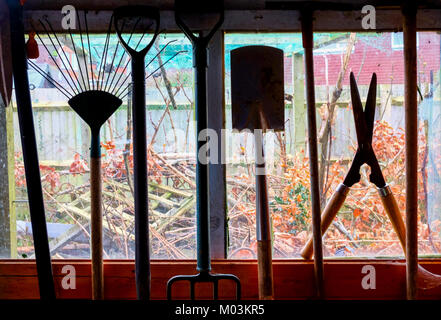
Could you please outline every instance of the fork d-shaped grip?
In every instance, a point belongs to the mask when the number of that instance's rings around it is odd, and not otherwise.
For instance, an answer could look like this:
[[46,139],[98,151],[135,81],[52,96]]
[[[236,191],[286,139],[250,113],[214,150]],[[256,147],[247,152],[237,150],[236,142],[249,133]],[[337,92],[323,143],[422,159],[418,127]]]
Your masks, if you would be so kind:
[[[196,55],[198,45],[207,48],[209,42],[213,36],[215,32],[219,29],[222,24],[224,20],[224,16],[223,1],[216,0],[216,1],[211,0],[209,1],[200,1],[199,5],[195,5],[191,6],[189,1],[175,0],[175,19],[177,24],[182,30],[185,34],[192,42],[195,47],[194,55]],[[206,36],[201,36],[197,37],[183,21],[181,16],[183,13],[196,12],[194,11],[208,13],[206,12],[216,13],[220,15],[218,20],[210,31]],[[203,5],[212,2],[210,1],[214,2],[210,4],[209,8]],[[194,59],[194,63],[198,60]],[[197,3],[199,1],[192,1]]]
[[[159,33],[160,21],[160,16],[159,9],[154,7],[141,5],[135,6],[123,6],[115,9],[113,13],[114,23],[115,28],[116,32],[121,44],[125,48],[132,58],[136,57],[140,57],[144,58],[147,53],[150,49],[154,43]],[[137,51],[129,46],[125,41],[122,36],[122,30],[120,30],[118,21],[129,18],[133,18],[138,17],[142,18],[151,19],[155,21],[155,28],[154,35],[150,42],[143,50]]]
[[[327,230],[339,211],[345,200],[349,191],[349,187],[341,183],[337,188],[335,192],[327,204],[322,214],[321,221],[321,232],[322,236]],[[312,237],[310,237],[301,252],[301,256],[305,259],[311,259],[313,252],[313,241]]]
[[378,188],[379,194],[386,212],[392,224],[394,229],[397,234],[404,252],[406,252],[406,231],[404,223],[397,203],[389,186],[387,185],[382,188]]

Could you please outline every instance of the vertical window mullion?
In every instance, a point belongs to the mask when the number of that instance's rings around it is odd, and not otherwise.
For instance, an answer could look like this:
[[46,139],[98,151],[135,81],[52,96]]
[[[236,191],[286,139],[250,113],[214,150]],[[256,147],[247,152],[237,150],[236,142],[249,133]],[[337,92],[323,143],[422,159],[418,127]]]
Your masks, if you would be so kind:
[[225,113],[224,84],[224,32],[220,29],[213,37],[209,46],[209,61],[207,79],[208,105],[208,127],[216,132],[217,144],[210,144],[210,146],[217,147],[217,163],[213,163],[213,158],[210,158],[209,171],[210,205],[210,214],[211,256],[214,259],[221,259],[226,258],[227,250],[227,221],[226,217],[227,213],[226,196],[226,172],[225,163],[223,160],[224,156],[221,151],[221,146],[222,130],[225,126]]

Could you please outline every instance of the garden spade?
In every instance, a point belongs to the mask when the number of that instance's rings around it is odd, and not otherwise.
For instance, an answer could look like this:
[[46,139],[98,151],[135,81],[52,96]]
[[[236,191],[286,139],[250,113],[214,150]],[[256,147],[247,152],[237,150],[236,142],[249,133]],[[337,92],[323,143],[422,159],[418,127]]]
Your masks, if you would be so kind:
[[258,274],[259,300],[270,300],[274,298],[273,285],[271,230],[271,222],[268,205],[268,198],[263,140],[263,133],[269,130],[284,131],[284,81],[283,50],[266,46],[246,46],[231,51],[231,81],[232,103],[232,121],[233,129],[244,130],[254,130],[255,150],[256,202],[256,232],[258,260]]

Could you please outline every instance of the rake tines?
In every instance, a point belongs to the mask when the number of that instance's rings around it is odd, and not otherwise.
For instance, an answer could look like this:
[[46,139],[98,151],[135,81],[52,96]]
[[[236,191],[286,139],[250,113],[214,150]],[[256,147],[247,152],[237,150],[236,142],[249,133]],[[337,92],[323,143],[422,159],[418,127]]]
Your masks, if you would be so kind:
[[[92,294],[93,299],[103,299],[104,295],[102,223],[102,197],[100,128],[119,107],[122,103],[122,99],[127,96],[130,89],[129,81],[131,74],[141,70],[132,67],[131,72],[126,72],[130,62],[134,61],[116,38],[111,38],[112,27],[115,16],[111,17],[102,52],[98,52],[95,46],[91,45],[87,19],[87,13],[85,10],[82,21],[77,11],[77,19],[78,31],[75,35],[70,28],[64,40],[56,33],[47,18],[40,19],[39,22],[45,36],[44,40],[37,32],[37,37],[46,50],[49,59],[58,69],[60,76],[57,81],[55,77],[44,71],[36,63],[29,61],[31,67],[43,77],[68,99],[68,103],[77,114],[89,125],[91,133],[90,163],[91,225]],[[138,48],[146,34],[147,27],[141,35],[135,33],[138,22],[126,32],[123,25],[121,32],[128,35],[128,43],[133,42],[134,50]],[[134,133],[134,156],[139,152],[145,152],[145,144],[136,145],[136,137]],[[144,67],[140,67],[142,72],[168,45],[171,41]],[[147,231],[141,231],[135,238],[148,237]],[[141,76],[140,87],[145,90],[145,76]],[[160,65],[158,69],[182,52],[180,51]],[[71,61],[65,49],[69,48],[74,53]],[[134,170],[135,178],[139,169],[135,161]],[[98,54],[98,58],[92,58],[92,48]],[[137,119],[133,119],[133,128],[136,133],[136,127]],[[140,272],[144,277],[149,279],[150,275],[145,272]],[[141,109],[145,111],[145,103],[141,103]],[[145,143],[145,132],[141,135]],[[135,190],[135,204],[137,198]],[[152,41],[156,39],[156,34]]]

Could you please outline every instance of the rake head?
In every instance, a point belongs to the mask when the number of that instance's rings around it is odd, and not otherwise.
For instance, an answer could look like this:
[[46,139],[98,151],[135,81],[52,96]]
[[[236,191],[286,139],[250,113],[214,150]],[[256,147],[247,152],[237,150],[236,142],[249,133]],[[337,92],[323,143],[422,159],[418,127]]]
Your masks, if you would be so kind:
[[119,107],[122,103],[122,101],[114,95],[104,91],[90,90],[91,91],[86,91],[76,95],[68,101],[69,104],[76,113],[89,125],[92,130],[99,130],[100,128],[107,120]]
[[241,285],[238,277],[234,275],[230,274],[212,274],[207,271],[202,271],[196,275],[180,275],[173,277],[168,281],[167,286],[167,299],[172,301],[172,292],[173,284],[182,281],[188,281],[190,284],[190,299],[195,301],[195,283],[213,283],[213,299],[218,301],[218,282],[221,280],[228,280],[232,281],[236,283],[236,300],[241,300]]
[[[114,16],[110,19],[106,36],[98,42],[94,42],[95,36],[89,33],[88,22],[88,12],[84,10],[83,14],[77,13],[77,29],[68,29],[62,42],[58,36],[48,18],[38,19],[40,31],[36,33],[39,45],[43,46],[52,65],[56,67],[58,74],[52,75],[47,68],[46,72],[39,63],[29,60],[29,65],[53,87],[68,99],[76,100],[83,93],[101,91],[108,92],[122,100],[130,94],[131,71],[129,65],[132,59],[121,45],[118,39],[114,34]],[[142,51],[147,51],[151,46],[156,38],[150,39],[147,33],[149,24],[144,21],[140,22],[139,19],[125,19],[120,31],[124,33],[125,40],[137,53],[141,47],[145,47],[145,42],[150,41],[147,47]],[[186,51],[178,51],[152,72],[147,75],[146,79],[153,75],[161,68],[179,54]],[[149,66],[174,39],[160,49],[157,43],[158,53],[145,67]],[[66,52],[65,47],[73,48],[73,54]],[[135,14],[145,14],[144,10],[138,10]],[[157,15],[153,14],[152,20],[158,19]],[[0,64],[0,79],[2,70]],[[37,29],[31,22],[32,28]],[[138,34],[139,29],[144,32]],[[0,58],[2,49],[0,45]],[[0,93],[4,93],[0,87]]]

